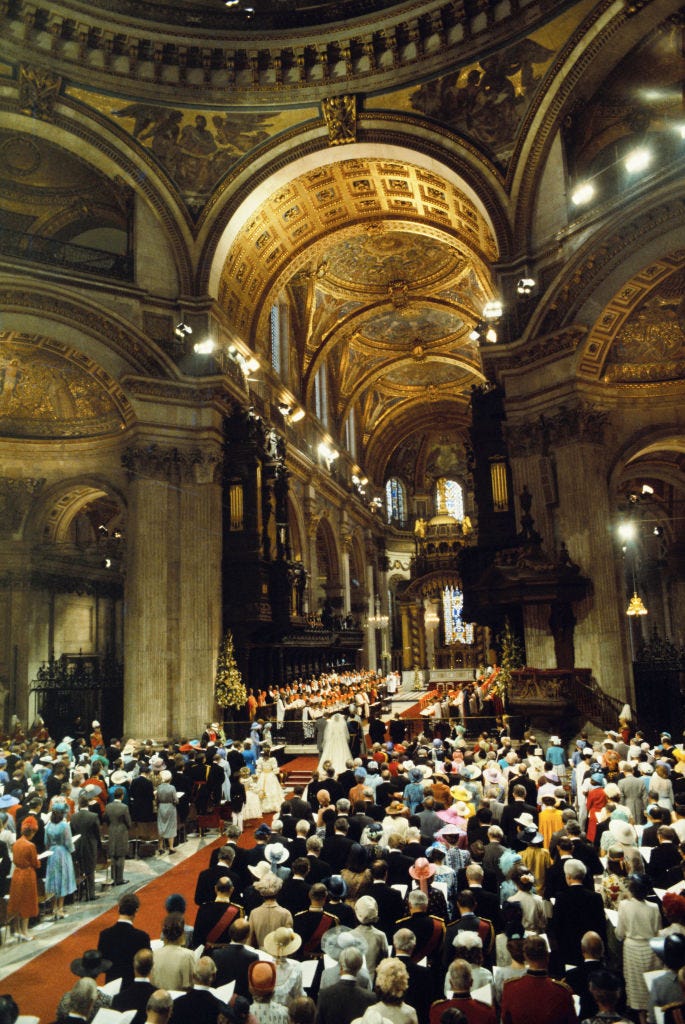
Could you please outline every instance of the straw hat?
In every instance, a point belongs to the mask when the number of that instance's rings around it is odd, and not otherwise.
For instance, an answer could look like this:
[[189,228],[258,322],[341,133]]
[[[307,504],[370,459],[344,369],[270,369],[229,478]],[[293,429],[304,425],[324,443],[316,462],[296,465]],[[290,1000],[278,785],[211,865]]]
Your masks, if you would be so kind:
[[263,947],[266,952],[272,956],[277,957],[287,957],[298,950],[302,944],[302,939],[292,928],[286,927],[280,927],[266,935],[263,941]]
[[255,878],[259,880],[263,879],[266,874],[270,872],[270,865],[266,860],[262,860],[255,865],[248,865],[248,869]]
[[119,770],[114,771],[110,777],[110,781],[113,785],[117,786],[122,785],[128,782],[129,778],[128,774],[124,771],[119,769]]
[[408,808],[399,800],[394,800],[386,807],[386,814],[390,816],[397,816],[406,814],[408,812]]

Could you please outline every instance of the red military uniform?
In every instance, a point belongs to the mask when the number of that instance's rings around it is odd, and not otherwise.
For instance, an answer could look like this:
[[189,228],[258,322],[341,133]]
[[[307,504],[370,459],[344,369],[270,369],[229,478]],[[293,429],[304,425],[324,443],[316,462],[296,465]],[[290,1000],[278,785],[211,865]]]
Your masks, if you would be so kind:
[[501,1009],[501,1024],[577,1024],[577,1017],[574,1006],[571,989],[563,982],[550,978],[546,971],[529,970],[523,977],[504,981]]
[[453,1008],[459,1009],[466,1017],[468,1024],[497,1024],[497,1015],[493,1008],[485,1003],[472,999],[468,993],[453,994],[453,998],[446,1000],[439,1000],[433,1003],[430,1010],[429,1024],[439,1024],[443,1013],[447,1010]]

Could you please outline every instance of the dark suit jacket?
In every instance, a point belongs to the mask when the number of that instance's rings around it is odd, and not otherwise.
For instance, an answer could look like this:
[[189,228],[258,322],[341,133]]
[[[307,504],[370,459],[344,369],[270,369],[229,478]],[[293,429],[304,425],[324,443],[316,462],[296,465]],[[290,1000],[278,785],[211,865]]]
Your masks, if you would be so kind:
[[398,891],[391,888],[389,884],[373,882],[368,893],[377,901],[379,913],[378,921],[376,926],[386,934],[389,944],[392,944],[392,937],[396,929],[396,921],[405,916],[404,907],[404,900]]
[[[597,1004],[589,989],[589,980],[590,976],[600,970],[608,970],[607,966],[602,961],[592,960],[587,960],[565,973],[563,979],[571,988],[574,994],[580,996],[580,1005],[579,1020],[594,1016],[598,1010]],[[621,1006],[625,1006],[625,999],[622,995]]]
[[505,835],[505,840],[510,847],[515,842],[517,834],[517,824],[515,819],[519,817],[525,812],[530,813],[537,824],[538,818],[538,812],[536,807],[525,802],[515,801],[506,805],[502,813],[502,817],[500,825]]
[[295,820],[303,819],[312,820],[312,810],[308,803],[300,797],[294,795],[289,802],[290,813]]
[[428,1020],[430,1006],[434,998],[433,975],[429,968],[414,963],[409,957],[395,954],[395,958],[401,961],[406,968],[409,976],[409,986],[403,997],[404,1001],[415,1008],[420,1023]]
[[556,939],[559,955],[563,963],[581,964],[582,960],[580,945],[582,937],[587,931],[596,931],[606,944],[606,921],[602,898],[597,892],[589,892],[583,885],[570,885],[564,890],[559,891],[556,897],[552,915],[551,930]]
[[310,904],[309,895],[310,884],[306,881],[298,878],[289,877],[284,883],[278,896],[278,903],[290,911],[293,916],[297,913],[303,910],[308,909]]
[[218,864],[204,870],[199,874],[196,885],[194,901],[197,905],[213,902],[216,898],[215,885],[222,876],[230,878],[234,886],[233,898],[237,900],[240,896],[242,885],[241,877],[232,870],[223,865]]
[[474,895],[476,902],[476,915],[491,922],[496,933],[503,931],[503,924],[500,905],[498,896],[484,888],[469,886],[469,890]]
[[194,989],[174,1000],[173,1017],[177,1024],[215,1024],[219,1011],[225,1011],[225,1005],[211,992],[205,989],[196,990]]
[[120,992],[113,997],[112,1007],[120,1012],[127,1010],[134,1009],[138,1011],[131,1024],[144,1024],[147,1017],[146,1008],[148,999],[156,989],[149,981],[141,979],[121,988]]
[[402,884],[409,885],[411,880],[409,873],[409,868],[413,866],[414,860],[398,851],[391,851],[385,858],[388,868],[388,875],[387,880],[389,885],[398,884]]
[[346,864],[350,848],[353,844],[353,840],[346,835],[335,834],[324,841],[321,853],[324,858],[330,865],[333,873],[339,873]]
[[99,936],[97,947],[105,958],[112,961],[112,967],[106,974],[106,981],[110,981],[116,978],[122,977],[122,987],[127,986],[133,981],[133,958],[138,949],[150,949],[150,938],[148,933],[126,922],[119,921],[111,927],[103,930]]
[[211,951],[211,956],[217,967],[217,972],[215,982],[217,988],[231,981],[235,980],[234,994],[243,996],[251,1000],[248,984],[248,972],[250,964],[258,960],[258,954],[247,949],[240,943],[232,943],[222,948],[216,948]]
[[355,1019],[363,1015],[367,1007],[377,1002],[377,996],[359,986],[355,980],[342,980],[320,991],[317,1002],[317,1024],[350,1024]]
[[311,855],[306,855],[310,865],[310,869],[307,878],[307,882],[311,885],[324,879],[330,877],[331,874],[335,873],[327,861],[318,857]]

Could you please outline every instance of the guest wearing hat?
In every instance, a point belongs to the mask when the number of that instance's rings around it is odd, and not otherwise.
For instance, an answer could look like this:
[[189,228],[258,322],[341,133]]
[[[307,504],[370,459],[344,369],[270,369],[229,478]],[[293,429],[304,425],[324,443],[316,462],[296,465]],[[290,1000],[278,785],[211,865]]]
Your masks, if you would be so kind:
[[182,914],[167,914],[162,925],[162,935],[163,947],[153,952],[153,966],[150,981],[159,988],[173,991],[190,989],[193,981],[193,972],[196,961],[193,952],[185,946],[185,920]]
[[[353,928],[341,925],[329,929],[325,934],[321,943],[322,949],[326,957],[336,961],[335,965],[325,968],[321,976],[319,991],[336,984],[340,979],[341,970],[339,961],[343,952],[352,949],[358,950],[363,962],[367,949],[366,941],[355,930],[357,922],[355,917],[355,923]],[[367,970],[363,963],[356,976],[357,984],[368,991],[372,989],[371,979]]]
[[76,891],[76,880],[73,861],[74,843],[70,827],[66,817],[66,805],[57,805],[53,808],[45,830],[46,848],[51,851],[46,872],[46,891],[54,893],[55,904],[54,911],[55,920],[64,918],[64,898]]
[[516,887],[516,892],[509,898],[508,902],[517,902],[521,904],[523,925],[527,933],[543,934],[547,926],[547,916],[543,899],[534,892],[535,882],[534,875],[521,864],[516,867],[511,875]]
[[258,961],[250,965],[248,973],[248,983],[251,996],[253,1001],[251,1011],[259,1024],[289,1024],[289,1016],[287,1008],[274,1000],[274,995],[277,979],[276,967],[274,963],[265,961]]
[[261,896],[263,900],[261,905],[251,910],[248,920],[250,925],[248,944],[257,948],[263,948],[263,942],[266,936],[277,928],[282,927],[293,928],[293,918],[290,911],[278,904],[277,897],[283,884],[282,880],[267,869],[260,880],[255,883],[254,888]]
[[96,949],[91,949],[85,951],[81,957],[77,958],[71,962],[70,967],[71,972],[79,977],[86,977],[94,979],[98,978],[100,974],[105,974],[112,968],[112,962],[104,957],[100,951]]
[[17,939],[24,942],[31,941],[33,936],[29,935],[28,927],[30,918],[37,917],[39,912],[38,901],[37,872],[40,866],[36,849],[32,841],[38,829],[38,821],[30,814],[22,822],[20,837],[16,841],[12,849],[12,858],[14,866],[14,872],[11,879],[7,909],[7,918],[18,918]]
[[340,875],[332,875],[322,880],[328,891],[328,897],[325,905],[327,911],[338,919],[340,925],[351,929],[356,927],[357,921],[352,903],[346,902],[348,891],[344,878]]
[[594,771],[590,778],[590,787],[586,795],[587,826],[586,831],[587,837],[590,842],[594,843],[598,821],[598,815],[606,805],[608,799],[605,792],[605,779],[601,771]]
[[[436,864],[430,861],[425,857],[418,857],[409,869],[409,874],[412,880],[411,889],[419,889],[428,896],[428,913],[447,921],[447,904],[446,899],[442,891],[433,887],[432,883],[437,871]],[[405,899],[404,914],[408,913],[408,904]]]
[[293,999],[303,995],[302,972],[301,964],[296,960],[291,958],[300,948],[302,944],[302,939],[292,928],[281,927],[270,933],[265,937],[263,947],[266,953],[274,957],[274,963],[276,967],[276,983],[273,997],[276,1002],[288,1007]]
[[[269,865],[271,872],[285,882],[291,875],[291,869],[284,866],[290,855],[288,850],[281,842],[271,842],[264,847],[264,859]],[[273,828],[272,830],[272,839],[273,837]]]
[[545,760],[549,762],[554,766],[559,767],[564,767],[566,756],[563,748],[561,738],[558,736],[554,735],[550,737],[550,745],[546,751]]
[[655,1020],[655,1007],[662,1007],[668,1004],[679,1002],[682,998],[682,991],[678,979],[678,971],[685,966],[685,935],[679,934],[672,934],[649,940],[649,944],[652,950],[662,962],[666,969],[664,973],[656,977],[652,982],[649,993],[650,1008],[648,1016],[650,1020]]
[[540,895],[544,894],[546,874],[551,866],[551,858],[549,852],[544,848],[542,835],[534,825],[527,824],[520,829],[519,836],[520,842],[523,846],[521,856],[522,864],[534,875],[536,892]]
[[660,921],[660,914],[657,906],[647,902],[649,886],[645,876],[631,875],[628,880],[628,897],[618,904],[618,920],[615,930],[616,938],[623,943],[623,974],[626,981],[627,1001],[629,1006],[639,1014],[640,1021],[644,1024],[649,1003],[648,992],[643,972],[656,969],[659,965],[656,955],[650,947],[649,940],[657,937]]
[[156,790],[157,812],[157,826],[159,838],[159,852],[161,856],[166,852],[171,853],[175,852],[175,840],[178,830],[178,815],[177,811],[178,799],[177,791],[171,782],[172,776],[168,769],[163,769],[160,773],[160,781]]
[[352,933],[358,935],[366,944],[366,965],[372,980],[379,962],[388,955],[388,944],[386,936],[376,925],[378,921],[378,905],[372,896],[360,896],[355,905],[355,913],[359,923]]

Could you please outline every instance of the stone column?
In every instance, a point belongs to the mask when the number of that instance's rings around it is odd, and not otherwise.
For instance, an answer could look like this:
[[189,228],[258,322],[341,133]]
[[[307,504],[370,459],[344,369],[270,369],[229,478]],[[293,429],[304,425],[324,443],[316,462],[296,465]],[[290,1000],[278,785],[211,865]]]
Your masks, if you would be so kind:
[[129,475],[127,560],[124,636],[125,664],[125,730],[126,735],[161,737],[178,733],[196,733],[214,713],[213,687],[217,646],[220,632],[220,605],[221,512],[219,486],[214,483],[214,472],[220,461],[219,449],[182,448],[155,446],[128,448],[122,461]]
[[305,567],[309,574],[307,593],[308,598],[306,611],[315,615],[317,611],[316,587],[318,576],[318,563],[316,541],[318,526],[322,516],[322,512],[317,505],[313,488],[309,484],[306,489],[306,495],[304,499],[304,516],[307,539],[307,553],[303,552],[303,557],[305,561]]
[[[517,491],[526,483],[533,494],[537,529],[540,509],[540,524],[550,553],[565,541],[571,559],[592,581],[593,593],[573,606],[575,667],[590,668],[602,689],[621,700],[632,700],[632,675],[629,656],[624,591],[620,576],[612,528],[613,518],[603,437],[608,418],[606,413],[590,408],[577,400],[549,413],[545,413],[530,424],[517,424],[508,431],[515,487]],[[556,663],[552,630],[549,624],[550,608],[525,610],[527,663],[541,667],[553,667]],[[548,465],[553,459],[555,472],[550,474]]]
[[351,611],[351,594],[350,571],[350,554],[352,542],[352,533],[346,525],[343,525],[340,532],[341,551],[342,555],[341,560],[342,564],[341,569],[343,597],[343,604],[342,613],[343,617],[347,616]]

